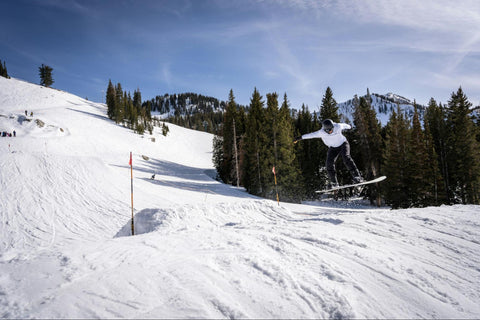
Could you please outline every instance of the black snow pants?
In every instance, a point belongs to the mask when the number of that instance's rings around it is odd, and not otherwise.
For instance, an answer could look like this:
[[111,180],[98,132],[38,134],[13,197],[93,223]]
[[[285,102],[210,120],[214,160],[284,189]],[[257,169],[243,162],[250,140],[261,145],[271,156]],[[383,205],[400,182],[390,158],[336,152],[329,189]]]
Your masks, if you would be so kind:
[[345,165],[352,175],[352,177],[356,177],[360,175],[355,163],[350,154],[350,146],[347,140],[341,146],[337,147],[329,147],[327,154],[326,166],[329,177],[332,183],[337,183],[336,171],[335,167],[335,163],[339,155],[341,155]]

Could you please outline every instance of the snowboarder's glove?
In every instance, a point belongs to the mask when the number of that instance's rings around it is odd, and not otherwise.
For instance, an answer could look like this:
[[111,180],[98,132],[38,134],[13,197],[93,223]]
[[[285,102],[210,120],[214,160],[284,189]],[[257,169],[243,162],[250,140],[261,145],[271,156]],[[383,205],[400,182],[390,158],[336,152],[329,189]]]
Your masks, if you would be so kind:
[[298,138],[297,136],[293,142],[295,145],[298,141],[302,140],[302,136],[299,136]]

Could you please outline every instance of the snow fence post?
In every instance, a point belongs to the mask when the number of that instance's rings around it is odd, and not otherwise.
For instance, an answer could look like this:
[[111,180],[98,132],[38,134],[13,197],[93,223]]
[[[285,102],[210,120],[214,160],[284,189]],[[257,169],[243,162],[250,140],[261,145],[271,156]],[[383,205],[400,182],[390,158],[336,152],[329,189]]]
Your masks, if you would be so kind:
[[275,166],[273,166],[272,171],[274,175],[275,187],[276,193],[277,203],[279,206],[279,198],[277,184],[276,173]]
[[130,159],[129,163],[131,170],[131,208],[132,212],[131,223],[131,231],[132,237],[134,234],[134,217],[133,198],[133,173],[132,156],[132,152],[130,152]]

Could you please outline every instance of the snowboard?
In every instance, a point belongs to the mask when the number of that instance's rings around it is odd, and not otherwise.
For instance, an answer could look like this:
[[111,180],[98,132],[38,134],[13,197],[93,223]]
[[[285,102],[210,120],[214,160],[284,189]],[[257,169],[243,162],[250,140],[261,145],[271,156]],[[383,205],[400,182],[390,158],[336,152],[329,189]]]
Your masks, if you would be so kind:
[[325,193],[343,189],[353,187],[361,186],[374,183],[377,183],[386,179],[386,176],[381,176],[377,178],[372,180],[366,181],[359,183],[353,184],[343,185],[336,187],[328,189],[315,191],[317,193]]

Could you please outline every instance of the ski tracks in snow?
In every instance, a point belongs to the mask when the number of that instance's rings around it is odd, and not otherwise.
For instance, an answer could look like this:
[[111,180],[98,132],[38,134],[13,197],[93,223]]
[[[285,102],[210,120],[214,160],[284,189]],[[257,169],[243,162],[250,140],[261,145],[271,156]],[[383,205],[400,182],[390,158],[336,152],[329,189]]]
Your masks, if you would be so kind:
[[[123,217],[119,217],[118,212],[128,212],[128,207],[117,199],[109,197],[104,191],[106,183],[103,177],[90,175],[91,170],[107,171],[110,169],[94,158],[86,158],[78,162],[79,157],[58,156],[32,153],[30,154],[19,152],[2,158],[0,178],[2,185],[1,203],[3,236],[0,250],[0,254],[5,254],[9,251],[20,252],[14,249],[41,249],[79,237],[93,240],[105,238],[106,235],[114,233],[115,226],[120,224]],[[58,171],[58,167],[66,168]]]
[[[249,199],[236,202],[177,205],[162,209],[143,209],[135,215],[136,236],[130,237],[130,221],[111,238],[99,242],[85,241],[70,244],[68,253],[39,255],[38,259],[24,260],[25,268],[33,268],[32,263],[38,263],[40,272],[28,281],[48,282],[48,287],[40,292],[29,292],[26,283],[18,279],[1,279],[10,299],[0,303],[13,311],[2,316],[97,317],[102,318],[129,317],[266,318],[283,318],[426,317],[470,316],[478,307],[474,304],[479,298],[479,290],[469,290],[471,281],[478,281],[478,232],[470,216],[457,211],[455,228],[447,227],[453,223],[445,214],[423,216],[412,209],[400,211],[376,210],[327,209],[311,207],[300,214],[296,213],[298,207],[287,205],[278,206],[272,201]],[[15,284],[24,288],[17,291],[29,296],[32,302],[28,305],[16,304],[17,297],[11,293]],[[49,267],[60,272],[49,272]]]
[[163,209],[144,209],[135,214],[136,236],[130,237],[130,221],[111,240],[74,246],[63,262],[62,273],[66,280],[56,289],[47,305],[40,305],[34,314],[64,317],[147,317],[250,318],[285,318],[426,317],[450,317],[469,314],[478,308],[475,304],[479,297],[479,290],[465,290],[471,281],[478,281],[478,255],[476,228],[468,229],[471,239],[464,239],[466,235],[458,230],[459,240],[446,235],[446,224],[452,223],[439,215],[439,219],[426,221],[414,211],[315,209],[309,213],[296,214],[289,205],[281,206],[267,200],[243,200],[239,202],[178,205]]
[[[228,197],[233,191],[225,189],[210,200],[199,201],[159,208],[148,208],[135,212],[135,237],[130,237],[129,207],[123,200],[129,197],[117,186],[106,182],[124,168],[108,166],[96,158],[16,152],[2,157],[1,229],[3,234],[1,246],[0,307],[6,310],[1,317],[139,317],[266,318],[441,317],[480,315],[476,303],[480,298],[479,290],[467,289],[480,281],[479,258],[479,221],[472,218],[471,209],[464,213],[461,206],[452,208],[451,218],[448,209],[417,211],[413,209],[397,211],[288,205],[245,197]],[[129,190],[126,178],[122,189]],[[30,274],[25,280],[15,276]],[[201,193],[200,187],[190,192]],[[177,182],[173,187],[185,188]]]
[[[171,257],[175,267],[181,269],[180,275],[189,279],[187,285],[196,291],[212,287],[211,283],[222,283],[216,287],[220,292],[208,292],[213,310],[221,313],[209,313],[208,316],[237,318],[246,317],[324,317],[347,318],[355,315],[342,293],[330,290],[339,283],[346,282],[338,272],[322,256],[326,250],[335,250],[334,244],[323,242],[324,248],[318,248],[320,240],[312,246],[312,238],[303,239],[301,235],[310,227],[289,210],[269,201],[257,200],[234,203],[219,203],[215,205],[191,205],[159,210],[147,209],[136,214],[137,235],[140,230],[147,230],[143,236],[147,239],[183,238],[186,244],[189,240],[182,236],[199,239],[194,250],[177,245],[175,251],[182,257],[180,266],[173,253]],[[130,236],[129,223],[117,235]],[[183,270],[188,265],[197,266],[190,270]],[[325,281],[335,283],[325,288]],[[206,292],[199,292],[195,295],[206,296]],[[313,260],[319,264],[312,265]],[[169,253],[165,257],[169,261]]]

